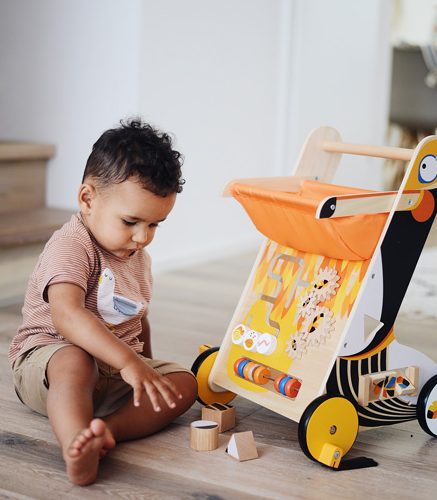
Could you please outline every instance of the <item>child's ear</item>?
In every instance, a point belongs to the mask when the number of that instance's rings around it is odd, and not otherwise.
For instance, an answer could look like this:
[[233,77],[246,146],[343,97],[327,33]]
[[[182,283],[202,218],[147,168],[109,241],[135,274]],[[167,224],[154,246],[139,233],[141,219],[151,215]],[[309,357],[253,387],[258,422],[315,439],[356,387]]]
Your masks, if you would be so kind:
[[96,193],[95,187],[89,183],[85,183],[80,186],[78,196],[79,206],[81,212],[88,215],[91,211],[92,204]]

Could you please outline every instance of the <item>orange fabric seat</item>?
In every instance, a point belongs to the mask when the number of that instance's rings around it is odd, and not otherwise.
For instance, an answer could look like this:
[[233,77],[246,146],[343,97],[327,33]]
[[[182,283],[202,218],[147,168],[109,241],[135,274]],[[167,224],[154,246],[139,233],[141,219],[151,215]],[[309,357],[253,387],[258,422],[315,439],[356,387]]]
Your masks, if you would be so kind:
[[317,208],[320,202],[327,197],[348,194],[368,193],[372,191],[311,181],[304,181],[299,192],[292,193],[270,190],[251,185],[236,182],[230,186],[231,195],[240,202],[259,231],[269,238],[283,245],[305,252],[343,260],[366,260],[372,257],[389,213],[373,214],[362,214],[353,216],[319,219],[315,217]]

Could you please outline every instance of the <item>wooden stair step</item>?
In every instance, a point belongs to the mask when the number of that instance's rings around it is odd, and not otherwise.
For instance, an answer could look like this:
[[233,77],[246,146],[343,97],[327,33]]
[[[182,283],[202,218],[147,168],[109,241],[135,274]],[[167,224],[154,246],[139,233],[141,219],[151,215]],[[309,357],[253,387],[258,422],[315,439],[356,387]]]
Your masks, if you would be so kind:
[[35,160],[47,160],[54,156],[55,150],[55,146],[50,144],[43,144],[22,142],[0,141],[0,162],[12,161]]
[[55,230],[60,228],[64,223],[68,221],[74,212],[70,210],[42,207],[29,210],[22,210],[13,212],[0,216],[0,247],[28,244],[47,241]]
[[46,206],[45,204],[46,169],[48,160],[54,155],[55,147],[49,144],[42,144],[23,142],[0,141],[0,215],[12,213],[23,210],[29,210]]

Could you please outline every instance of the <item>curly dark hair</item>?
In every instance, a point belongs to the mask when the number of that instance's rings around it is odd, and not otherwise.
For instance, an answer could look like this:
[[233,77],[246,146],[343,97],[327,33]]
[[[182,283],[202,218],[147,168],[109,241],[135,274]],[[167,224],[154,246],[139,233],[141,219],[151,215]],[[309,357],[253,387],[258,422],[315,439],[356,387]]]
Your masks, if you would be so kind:
[[172,140],[169,135],[154,128],[149,124],[145,123],[139,118],[135,117],[125,121],[121,120],[119,127],[105,131],[95,143],[86,164],[82,181],[90,177],[96,180],[100,187],[106,187],[114,183],[120,183],[133,176],[137,177],[144,188],[159,196],[164,197],[172,193],[180,193],[185,182],[182,176],[181,167],[183,163],[183,158],[180,152],[172,149]]

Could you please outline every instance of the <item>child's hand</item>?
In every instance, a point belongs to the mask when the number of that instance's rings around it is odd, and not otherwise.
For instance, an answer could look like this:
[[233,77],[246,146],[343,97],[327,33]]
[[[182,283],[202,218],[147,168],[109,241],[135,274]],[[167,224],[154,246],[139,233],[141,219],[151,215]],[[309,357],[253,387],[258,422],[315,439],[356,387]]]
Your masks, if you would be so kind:
[[159,403],[158,395],[161,395],[164,400],[171,409],[176,406],[175,401],[175,397],[181,400],[182,396],[175,385],[172,381],[138,359],[130,363],[120,370],[120,374],[124,381],[131,385],[133,389],[134,406],[140,406],[141,393],[145,390],[155,411],[157,412],[161,411]]

